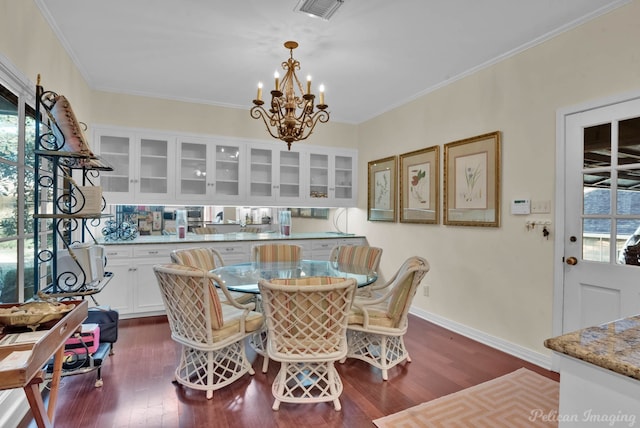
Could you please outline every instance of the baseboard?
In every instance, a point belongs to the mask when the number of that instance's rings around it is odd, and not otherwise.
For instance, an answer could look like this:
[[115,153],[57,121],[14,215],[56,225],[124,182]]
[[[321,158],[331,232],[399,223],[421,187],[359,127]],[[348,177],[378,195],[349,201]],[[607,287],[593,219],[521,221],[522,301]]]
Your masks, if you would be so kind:
[[547,370],[552,370],[552,359],[551,355],[545,355],[493,336],[481,331],[445,318],[427,311],[412,307],[410,313],[421,318],[447,329],[509,354],[538,366]]
[[25,395],[22,389],[12,389],[14,390],[0,391],[0,427],[15,428],[22,421],[29,411],[29,406]]

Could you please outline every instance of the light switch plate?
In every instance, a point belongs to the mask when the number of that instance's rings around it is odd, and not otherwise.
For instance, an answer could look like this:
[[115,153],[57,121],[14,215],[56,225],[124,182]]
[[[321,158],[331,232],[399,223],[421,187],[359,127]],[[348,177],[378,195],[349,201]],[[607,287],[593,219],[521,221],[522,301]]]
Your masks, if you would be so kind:
[[539,200],[535,201],[531,201],[531,213],[538,213],[543,214],[550,213],[550,206],[551,204],[550,200]]

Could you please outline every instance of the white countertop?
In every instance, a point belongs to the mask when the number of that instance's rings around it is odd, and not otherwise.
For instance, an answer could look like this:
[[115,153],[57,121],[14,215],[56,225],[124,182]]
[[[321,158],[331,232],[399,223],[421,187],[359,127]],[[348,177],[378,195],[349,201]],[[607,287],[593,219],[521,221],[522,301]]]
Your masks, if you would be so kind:
[[176,243],[189,242],[195,243],[202,242],[225,242],[248,241],[298,240],[313,239],[330,239],[350,237],[365,237],[360,235],[338,232],[321,232],[293,233],[287,237],[276,232],[255,233],[233,232],[231,233],[223,233],[203,235],[189,234],[183,239],[179,239],[176,235],[143,235],[139,236],[133,240],[111,241],[106,241],[102,238],[98,239],[98,244],[109,245],[123,245]]

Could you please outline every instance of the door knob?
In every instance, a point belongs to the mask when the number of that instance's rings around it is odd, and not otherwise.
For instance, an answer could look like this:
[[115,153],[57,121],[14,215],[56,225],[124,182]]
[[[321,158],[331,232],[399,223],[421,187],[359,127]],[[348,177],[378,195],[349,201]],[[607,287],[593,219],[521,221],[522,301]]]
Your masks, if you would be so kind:
[[578,262],[577,258],[573,257],[569,257],[566,259],[566,263],[569,265],[576,265]]

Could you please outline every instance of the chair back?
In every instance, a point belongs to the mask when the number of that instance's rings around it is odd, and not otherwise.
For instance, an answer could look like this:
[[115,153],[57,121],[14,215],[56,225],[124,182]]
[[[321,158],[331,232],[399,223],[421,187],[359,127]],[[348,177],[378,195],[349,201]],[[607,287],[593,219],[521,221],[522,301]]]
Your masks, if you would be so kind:
[[296,262],[302,259],[302,247],[298,245],[274,243],[275,244],[266,244],[256,245],[252,247],[251,258],[251,262]]
[[374,271],[378,270],[379,265],[383,249],[378,247],[374,247],[363,245],[341,245],[333,248],[331,252],[329,260],[350,265],[365,267]]
[[355,292],[357,282],[353,279],[330,277],[306,277],[308,278],[261,280],[259,284],[268,331],[268,348],[269,356],[275,359],[291,361],[297,359],[309,360],[314,358],[336,360],[342,358],[347,352],[346,333],[348,316]]
[[430,268],[429,263],[423,257],[414,256],[407,259],[400,268],[395,276],[394,282],[391,286],[389,299],[387,299],[388,304],[386,308],[387,316],[392,322],[392,326],[396,328],[406,328],[408,313],[413,299],[416,293],[418,286]]
[[206,226],[208,227],[198,227],[194,228],[195,235],[196,234],[200,235],[209,234],[215,234],[217,233],[217,229],[214,227]]
[[201,269],[185,265],[171,264],[157,265],[153,268],[160,288],[173,338],[178,342],[195,347],[213,343],[213,329],[220,329],[224,323],[222,308],[213,281],[221,281],[215,275]]
[[213,248],[201,247],[196,248],[192,248],[173,250],[170,255],[171,261],[176,264],[184,265],[199,268],[203,270],[209,271],[225,265],[221,254]]

